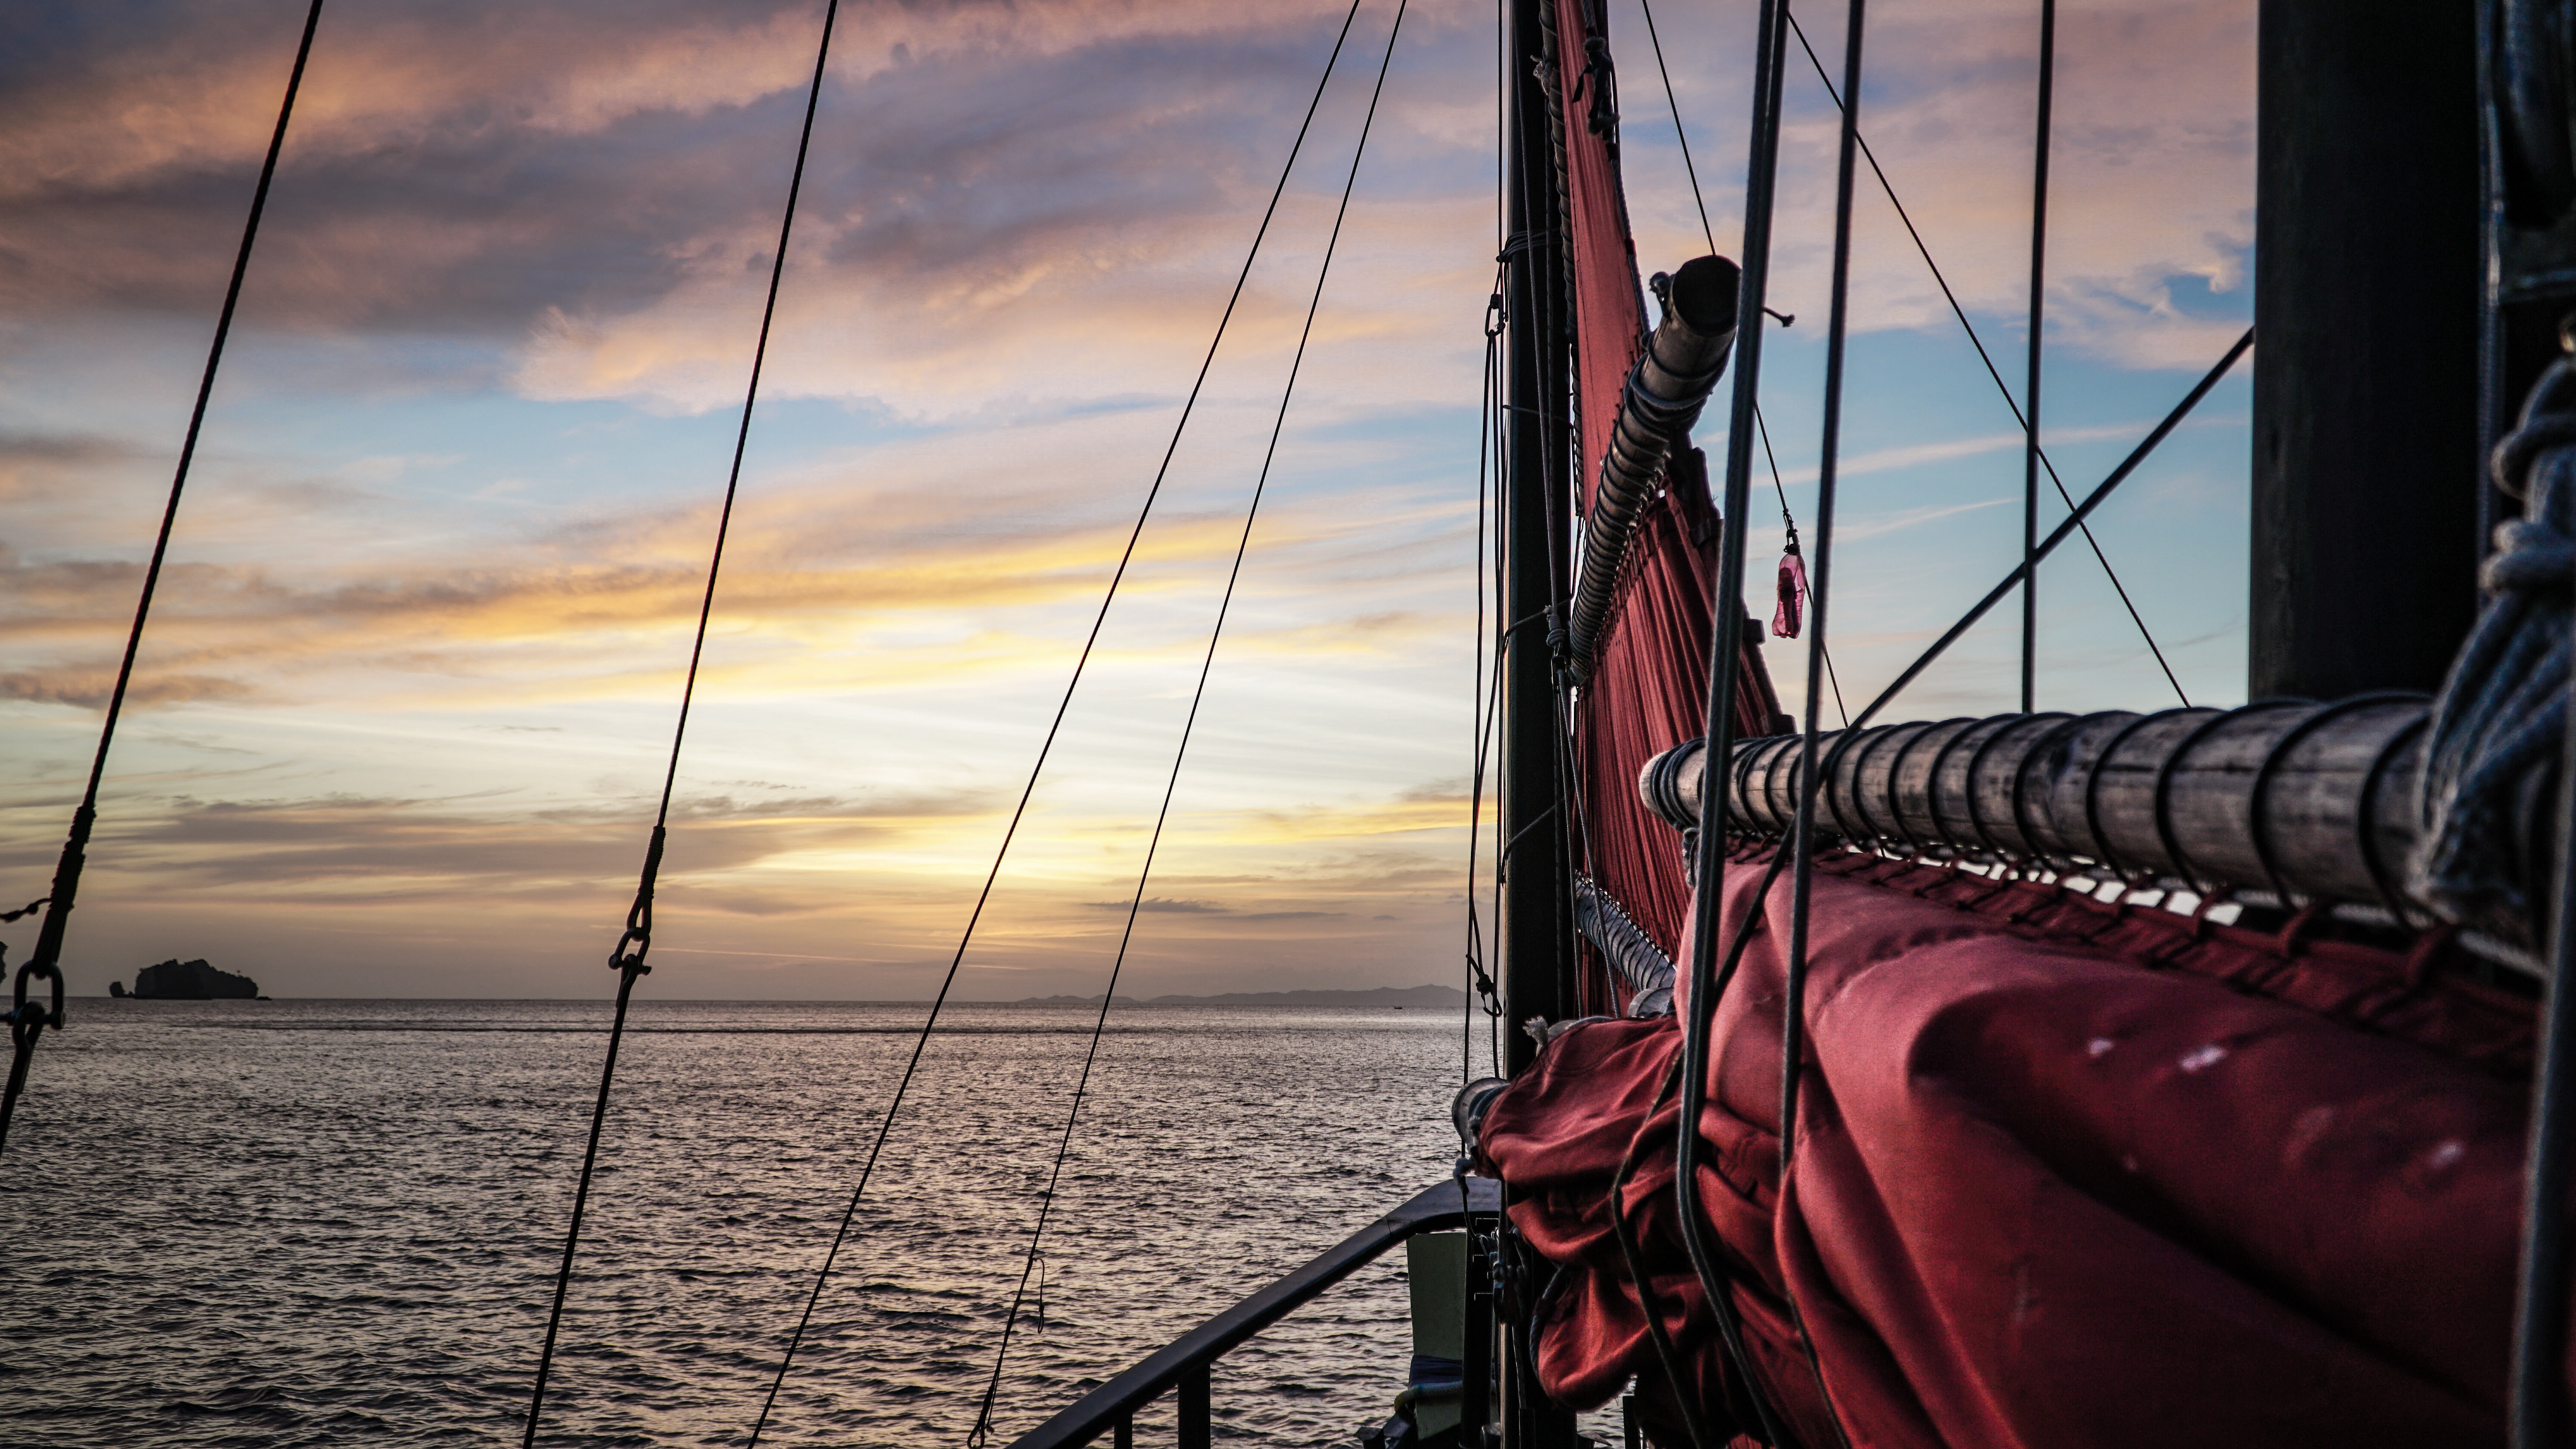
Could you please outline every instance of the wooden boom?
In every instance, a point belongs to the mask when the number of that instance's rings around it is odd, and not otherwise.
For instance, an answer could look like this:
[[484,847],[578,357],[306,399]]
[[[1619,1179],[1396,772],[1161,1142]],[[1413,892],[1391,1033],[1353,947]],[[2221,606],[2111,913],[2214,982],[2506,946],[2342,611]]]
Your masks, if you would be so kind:
[[[2409,886],[2407,864],[2416,836],[2421,748],[2430,701],[2416,694],[2373,694],[2330,703],[2268,702],[2230,710],[2011,715],[1883,726],[1819,737],[1818,838],[1911,853],[2025,862],[2062,872],[2097,872],[2186,886],[2199,892],[2266,890],[2285,904],[2356,903],[2380,906],[2403,923],[2430,923],[2438,914]],[[1743,742],[1734,750],[1729,819],[1746,834],[1778,838],[1795,819],[1799,737],[1776,736]],[[1665,820],[1686,831],[1699,820],[1705,742],[1694,740],[1657,756],[1640,775],[1642,798]],[[2526,812],[2525,832],[2546,831],[2546,811]]]

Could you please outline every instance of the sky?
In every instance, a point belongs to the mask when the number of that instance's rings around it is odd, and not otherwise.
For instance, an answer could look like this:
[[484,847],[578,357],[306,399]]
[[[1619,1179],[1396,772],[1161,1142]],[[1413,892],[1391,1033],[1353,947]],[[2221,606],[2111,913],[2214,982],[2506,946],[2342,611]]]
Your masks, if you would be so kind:
[[[165,957],[207,958],[281,996],[601,996],[654,813],[820,28],[821,4],[332,0],[324,14],[110,766],[64,966],[83,995]],[[1341,22],[1342,5],[1135,0],[857,1],[842,7],[677,787],[647,992],[667,998],[921,999],[938,987]],[[1119,991],[1130,994],[1457,982],[1468,888],[1481,328],[1495,255],[1495,17],[1491,3],[1411,3]],[[305,8],[298,0],[103,0],[0,16],[0,897],[42,896],[88,762]],[[1366,0],[957,982],[966,1000],[1100,991],[1110,964],[1394,9]],[[2253,0],[2068,0],[2059,7],[2042,442],[2080,497],[2251,321]],[[2014,419],[1885,196],[1862,176],[1829,642],[1853,710],[2019,559],[2022,450]],[[2018,0],[1883,0],[1870,8],[1861,129],[2013,390],[2025,350],[2037,6]],[[2247,377],[2241,367],[2094,519],[2100,543],[2194,704],[2243,700],[2247,579]],[[1738,250],[1753,0],[1667,5],[1653,17],[1672,84],[1669,106],[1637,0],[1610,0],[1630,204],[1648,270],[1707,249],[1673,124],[1677,108],[1721,251]],[[1805,526],[1815,502],[1836,119],[1818,77],[1792,49],[1777,243],[1762,397],[1788,506]],[[2042,573],[2041,707],[2155,707],[2175,697],[2097,563],[2073,544]],[[2006,607],[1910,691],[1891,719],[2014,708],[2018,621]],[[1766,471],[1747,530],[1760,617],[1782,525]],[[1784,698],[1804,695],[1804,642],[1766,646]],[[1841,14],[1820,4],[1800,19],[1838,76]],[[23,960],[35,921],[0,928]]]

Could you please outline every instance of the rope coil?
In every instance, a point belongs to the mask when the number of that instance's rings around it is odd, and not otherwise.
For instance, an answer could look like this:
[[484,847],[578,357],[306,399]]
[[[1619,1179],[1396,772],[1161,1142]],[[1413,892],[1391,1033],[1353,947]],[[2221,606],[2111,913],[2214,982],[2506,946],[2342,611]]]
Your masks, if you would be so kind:
[[2549,806],[2567,725],[2570,669],[2570,591],[2576,584],[2576,357],[2563,355],[2551,364],[2528,396],[2517,428],[2497,444],[2491,462],[2495,486],[2525,501],[2525,517],[2500,525],[2480,580],[2491,601],[2454,663],[2433,710],[2418,790],[2419,833],[2407,867],[2408,890],[2448,919],[2519,939],[2538,940],[2551,892],[2554,820]]

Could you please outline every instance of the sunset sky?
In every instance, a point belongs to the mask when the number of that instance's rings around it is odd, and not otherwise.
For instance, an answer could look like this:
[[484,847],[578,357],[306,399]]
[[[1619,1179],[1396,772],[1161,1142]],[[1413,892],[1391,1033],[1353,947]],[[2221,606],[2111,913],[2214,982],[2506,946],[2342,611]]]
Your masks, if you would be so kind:
[[[282,996],[599,996],[650,823],[823,10],[816,4],[335,0],[325,13],[111,769],[65,964],[83,994],[165,956],[207,957]],[[662,997],[921,998],[935,988],[1340,22],[1342,4],[1091,0],[886,4],[843,6],[675,809],[649,992]],[[1122,990],[1139,994],[1456,982],[1465,887],[1480,330],[1495,252],[1494,7],[1414,0]],[[0,29],[0,905],[42,895],[83,775],[305,6],[298,0],[132,0],[18,9]],[[1099,990],[1394,6],[1366,0],[1240,312],[958,988],[969,999]],[[2071,489],[2096,482],[2251,319],[2253,0],[2069,0],[2060,7],[2045,438]],[[1853,709],[2019,557],[2020,437],[1884,197],[1861,194],[1834,639]],[[2019,386],[2037,6],[2024,0],[1879,0],[1862,127],[2015,387]],[[2247,382],[2241,369],[2098,518],[2097,532],[2196,704],[2244,697]],[[1770,338],[1764,405],[1801,524],[1813,507],[1835,122],[1821,85],[1794,48],[1773,303],[1799,320]],[[1722,251],[1738,241],[1752,0],[1666,4],[1655,17]],[[2174,696],[2080,546],[2043,575],[2042,707],[2153,707]],[[1650,270],[1705,250],[1637,0],[1611,0],[1631,204]],[[2011,708],[2016,622],[2003,611],[1918,687],[1896,717]],[[1766,479],[1749,525],[1757,597],[1780,545]],[[1840,6],[1801,12],[1817,50],[1838,65]],[[1804,645],[1773,644],[1783,695],[1803,690]],[[34,920],[0,929],[22,960]]]

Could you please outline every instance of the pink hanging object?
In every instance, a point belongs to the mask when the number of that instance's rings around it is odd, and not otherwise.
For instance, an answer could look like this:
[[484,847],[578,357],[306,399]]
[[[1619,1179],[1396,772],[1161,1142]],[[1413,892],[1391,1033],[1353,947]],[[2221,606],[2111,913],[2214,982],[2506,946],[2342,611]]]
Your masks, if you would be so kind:
[[1802,622],[1803,600],[1808,586],[1802,556],[1793,549],[1782,556],[1777,572],[1777,605],[1770,629],[1774,637],[1792,639],[1798,637]]

